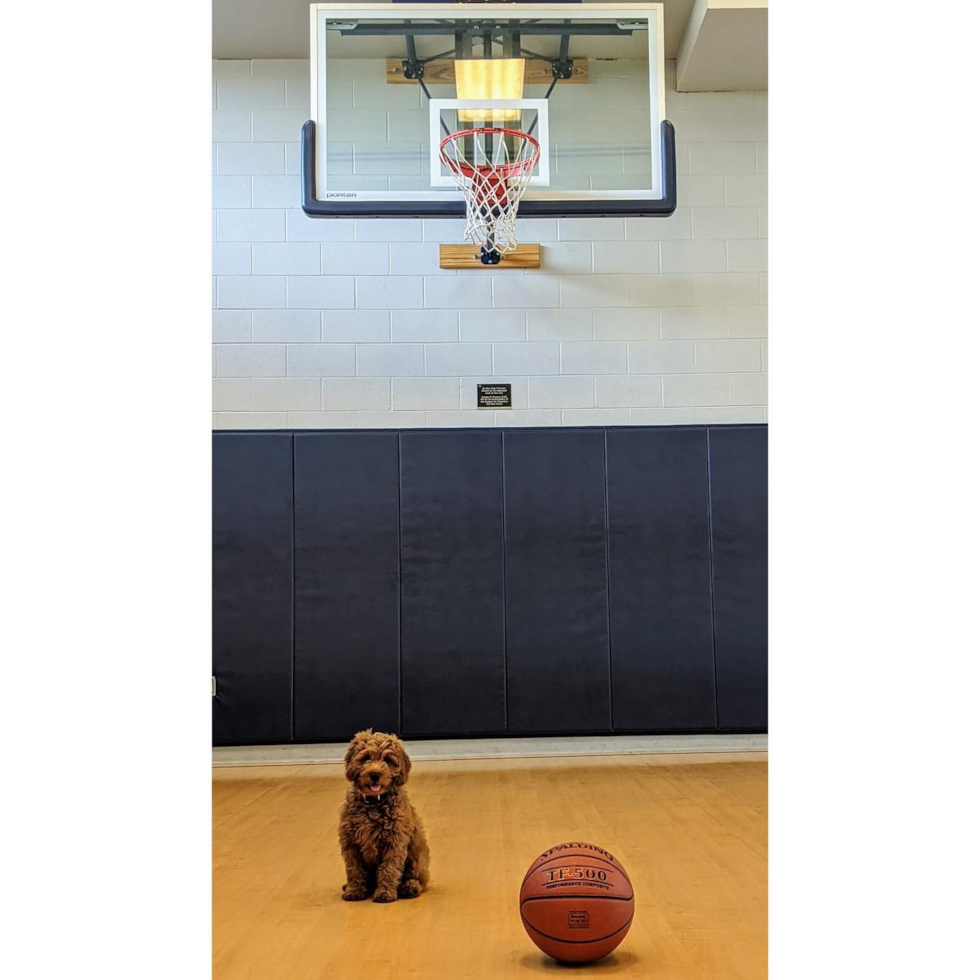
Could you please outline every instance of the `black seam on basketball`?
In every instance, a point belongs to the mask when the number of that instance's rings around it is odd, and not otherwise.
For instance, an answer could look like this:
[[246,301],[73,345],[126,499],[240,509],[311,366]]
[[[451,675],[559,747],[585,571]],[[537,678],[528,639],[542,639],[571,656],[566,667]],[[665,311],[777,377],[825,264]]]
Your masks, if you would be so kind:
[[526,898],[521,901],[521,908],[525,904],[529,902],[545,900],[554,900],[560,898],[564,898],[586,900],[600,900],[631,901],[635,898],[631,890],[631,894],[627,897],[605,895],[576,895],[572,896],[562,895],[552,895],[534,896]]
[[[522,887],[533,872],[540,870],[555,861],[562,860],[568,861],[572,859],[568,855],[562,857],[550,858],[539,865],[533,866],[527,873],[522,881]],[[623,868],[604,858],[591,855],[580,855],[579,860],[593,859],[607,864],[619,873],[621,873],[629,881],[630,879]]]
[[625,924],[613,932],[605,936],[587,940],[574,940],[561,938],[547,934],[537,929],[525,919],[522,913],[521,917],[526,927],[532,930],[545,938],[561,943],[572,944],[591,944],[601,942],[611,938],[630,926],[633,917],[633,913]]

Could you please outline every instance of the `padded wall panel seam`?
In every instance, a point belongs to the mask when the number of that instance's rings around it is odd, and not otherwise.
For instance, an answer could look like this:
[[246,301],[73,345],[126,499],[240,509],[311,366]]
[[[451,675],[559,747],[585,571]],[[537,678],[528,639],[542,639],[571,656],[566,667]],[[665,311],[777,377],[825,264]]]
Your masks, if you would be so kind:
[[717,652],[716,617],[714,535],[714,517],[712,505],[712,486],[710,432],[706,427],[704,435],[705,439],[706,468],[708,492],[707,501],[709,544],[709,570],[711,618],[712,672],[713,672],[715,727],[719,726]]
[[603,495],[605,583],[606,587],[606,621],[609,704],[609,729],[615,730],[615,699],[612,630],[612,609],[613,597],[611,583],[610,521],[609,474],[608,445],[609,431],[603,431]]
[[607,435],[609,503],[611,645],[613,674],[614,726],[617,731],[703,731],[716,727],[710,582],[706,435],[703,428],[611,430]]
[[501,489],[501,437],[499,431],[463,432],[449,430],[406,434],[401,437],[401,635],[403,727],[407,736],[500,733],[505,732],[504,681],[503,519]]
[[295,501],[296,497],[295,478],[295,434],[290,439],[291,456],[290,461],[290,487],[291,497],[290,520],[290,537],[291,541],[290,558],[290,689],[290,741],[295,741],[295,650],[296,628],[295,580]]
[[403,657],[403,578],[402,574],[403,564],[402,539],[402,436],[399,432],[396,442],[397,470],[397,546],[398,550],[397,589],[397,634],[398,638],[397,655],[397,674],[398,708],[396,734],[404,734]]
[[504,713],[504,729],[506,733],[510,730],[508,664],[508,652],[509,646],[507,626],[507,607],[506,603],[507,589],[507,575],[506,552],[507,523],[506,502],[506,455],[504,449],[504,432],[500,431],[499,438],[500,468],[501,549],[502,560],[501,571],[502,595],[503,599],[500,612],[503,643],[503,669],[504,695],[503,699]]
[[399,637],[398,468],[397,435],[386,432],[314,432],[296,434],[296,537],[295,737],[298,741],[347,740],[357,729],[372,726],[380,730],[397,730],[399,723]]
[[213,669],[217,689],[213,699],[213,739],[216,745],[266,744],[288,742],[291,738],[292,649],[292,436],[278,433],[222,433],[213,435],[212,493],[213,581]]
[[548,429],[503,431],[505,486],[508,731],[517,734],[609,731],[609,694],[603,450],[603,430]]

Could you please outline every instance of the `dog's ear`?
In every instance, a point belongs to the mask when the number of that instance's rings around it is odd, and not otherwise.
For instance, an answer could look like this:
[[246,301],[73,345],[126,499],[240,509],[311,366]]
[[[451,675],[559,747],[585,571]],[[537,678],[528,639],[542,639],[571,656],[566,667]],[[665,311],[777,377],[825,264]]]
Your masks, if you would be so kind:
[[396,784],[400,786],[407,782],[408,776],[411,769],[411,760],[404,745],[400,739],[395,738],[394,741],[398,762],[398,774],[395,779]]
[[345,775],[349,781],[354,781],[357,775],[357,770],[354,762],[355,758],[365,747],[366,740],[372,733],[370,729],[356,733],[353,737],[350,742],[344,757]]

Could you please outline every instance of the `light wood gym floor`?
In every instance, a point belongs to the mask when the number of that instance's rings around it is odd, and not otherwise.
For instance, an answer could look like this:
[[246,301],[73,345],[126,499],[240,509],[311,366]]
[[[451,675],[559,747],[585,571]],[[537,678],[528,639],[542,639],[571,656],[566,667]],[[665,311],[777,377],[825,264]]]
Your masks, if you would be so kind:
[[[637,756],[417,762],[407,787],[425,825],[432,852],[432,887],[424,896],[387,905],[341,902],[343,871],[337,840],[337,813],[347,785],[337,764],[214,769],[213,791],[214,980],[458,980],[547,976],[656,978],[666,980],[761,980],[766,976],[766,766],[764,754],[694,765],[690,756]],[[562,967],[538,951],[524,932],[517,908],[518,887],[530,862],[551,844],[578,839],[602,845],[621,859],[632,877],[637,901],[635,920],[623,944],[604,961],[581,967]]]

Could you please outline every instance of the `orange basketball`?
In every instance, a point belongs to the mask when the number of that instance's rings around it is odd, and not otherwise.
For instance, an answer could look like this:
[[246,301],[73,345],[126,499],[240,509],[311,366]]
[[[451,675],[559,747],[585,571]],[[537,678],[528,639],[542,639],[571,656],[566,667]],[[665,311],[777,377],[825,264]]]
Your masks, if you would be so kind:
[[629,931],[634,911],[634,900],[632,884],[625,869],[611,853],[596,845],[580,842],[558,844],[544,852],[532,863],[521,885],[520,894],[521,919],[529,936],[542,951],[560,961],[575,963],[591,962],[605,956],[617,947]]

